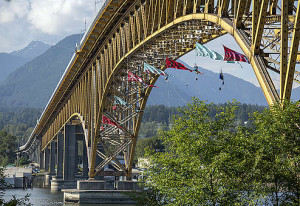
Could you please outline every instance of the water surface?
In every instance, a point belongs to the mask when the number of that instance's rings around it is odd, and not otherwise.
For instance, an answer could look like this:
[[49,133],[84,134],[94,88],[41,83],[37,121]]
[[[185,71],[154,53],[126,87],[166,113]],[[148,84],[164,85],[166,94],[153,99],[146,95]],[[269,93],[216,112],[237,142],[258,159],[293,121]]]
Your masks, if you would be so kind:
[[[8,200],[12,198],[12,195],[16,195],[17,198],[23,198],[26,194],[30,194],[29,201],[33,206],[62,206],[60,205],[69,206],[73,205],[82,206],[96,206],[94,205],[108,206],[108,205],[98,204],[85,204],[65,203],[63,201],[63,192],[51,192],[50,188],[37,188],[36,186],[36,188],[24,190],[22,189],[9,189],[5,190],[4,200]],[[120,206],[122,205],[118,205],[114,204],[115,205],[109,205],[110,206]]]

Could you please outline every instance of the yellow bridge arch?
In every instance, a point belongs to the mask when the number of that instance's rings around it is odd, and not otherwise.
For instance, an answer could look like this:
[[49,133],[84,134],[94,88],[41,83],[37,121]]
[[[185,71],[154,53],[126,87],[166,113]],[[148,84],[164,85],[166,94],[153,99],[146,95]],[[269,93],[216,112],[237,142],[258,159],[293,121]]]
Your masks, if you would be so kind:
[[[66,124],[81,124],[84,132],[89,162],[89,176],[92,178],[103,169],[105,165],[112,164],[118,172],[130,177],[132,169],[137,137],[143,113],[151,88],[135,82],[127,82],[127,71],[138,73],[145,82],[152,84],[157,80],[156,76],[141,72],[142,63],[146,62],[158,68],[164,69],[165,56],[176,59],[193,49],[196,42],[205,43],[226,33],[231,34],[239,45],[249,60],[268,103],[272,104],[290,98],[293,82],[300,82],[297,78],[298,71],[294,68],[297,62],[300,32],[299,27],[299,20],[300,6],[295,6],[295,1],[282,1],[281,10],[278,14],[278,1],[238,0],[234,1],[226,0],[136,0],[107,0],[77,48],[66,70],[27,143],[21,147],[19,151],[32,152],[37,144],[41,144],[41,152],[48,148],[51,142],[56,140],[56,136]],[[279,95],[269,74],[269,69],[280,74],[280,92]],[[116,111],[114,107],[114,96],[120,97],[127,102],[128,106],[120,105]],[[121,127],[101,124],[103,115]],[[116,158],[118,154],[124,157],[124,164]],[[96,165],[96,156],[100,157],[102,161]],[[276,55],[280,57],[279,63],[271,55]],[[102,151],[98,150],[101,144]]]

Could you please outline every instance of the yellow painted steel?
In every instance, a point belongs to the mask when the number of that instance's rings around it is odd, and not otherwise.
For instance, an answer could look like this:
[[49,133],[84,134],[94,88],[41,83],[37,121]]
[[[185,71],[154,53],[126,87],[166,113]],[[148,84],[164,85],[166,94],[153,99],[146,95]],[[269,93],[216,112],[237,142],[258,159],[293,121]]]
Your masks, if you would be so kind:
[[[106,2],[105,7],[97,17],[87,33],[69,65],[66,72],[52,97],[26,145],[22,147],[21,151],[29,151],[36,139],[41,140],[42,149],[46,148],[66,124],[70,124],[71,120],[78,119],[78,124],[82,125],[86,141],[89,166],[90,178],[103,173],[102,169],[108,164],[112,164],[118,171],[129,178],[131,174],[136,143],[145,105],[152,89],[144,84],[127,81],[127,73],[130,71],[140,75],[147,84],[154,84],[158,77],[142,72],[142,63],[146,62],[158,68],[164,69],[165,56],[176,59],[195,48],[195,42],[205,43],[226,33],[232,35],[250,62],[257,79],[269,105],[273,104],[281,99],[290,99],[293,75],[299,73],[295,69],[299,40],[299,4],[296,11],[289,11],[288,22],[284,21],[281,14],[268,16],[267,9],[269,0],[243,0],[229,4],[229,0],[219,0],[217,5],[213,0],[142,0],[111,0]],[[274,62],[268,53],[269,50],[276,50],[275,45],[289,45],[285,40],[286,35],[291,43],[291,49],[287,46],[278,51],[280,56],[283,51],[290,54],[288,58],[281,57],[280,69],[269,65]],[[267,68],[279,72],[283,79],[280,89],[280,98]],[[102,122],[104,116],[114,122],[119,126],[113,126]],[[276,14],[277,1],[271,1],[272,13]],[[115,97],[122,98],[128,105],[117,104]],[[123,156],[125,164],[120,163],[118,156]],[[103,160],[96,166],[97,155]],[[287,25],[294,28],[293,32],[288,31]],[[286,28],[277,27],[281,22]],[[253,5],[252,14],[249,8]],[[293,34],[293,38],[290,38],[289,34]],[[281,73],[286,70],[286,74]]]
[[[293,36],[289,57],[288,65],[286,69],[286,77],[284,87],[279,89],[285,90],[283,92],[282,99],[285,100],[289,100],[291,96],[293,81],[295,73],[295,72],[296,60],[300,61],[298,48],[299,50],[300,32],[300,1],[298,1],[298,5],[295,19],[293,29]],[[296,73],[297,77],[299,73],[299,72]]]

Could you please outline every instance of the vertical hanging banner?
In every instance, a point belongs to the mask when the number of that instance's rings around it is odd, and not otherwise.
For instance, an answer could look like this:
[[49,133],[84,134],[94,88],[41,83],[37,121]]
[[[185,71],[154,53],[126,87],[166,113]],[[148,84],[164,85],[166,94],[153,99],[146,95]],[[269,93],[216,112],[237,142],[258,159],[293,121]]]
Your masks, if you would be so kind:
[[181,70],[187,70],[191,72],[192,72],[192,70],[187,68],[182,64],[173,60],[172,60],[168,58],[166,58],[166,68],[173,68]]
[[247,57],[242,54],[239,53],[226,47],[223,45],[225,53],[224,61],[234,61],[245,62],[250,63],[247,58]]

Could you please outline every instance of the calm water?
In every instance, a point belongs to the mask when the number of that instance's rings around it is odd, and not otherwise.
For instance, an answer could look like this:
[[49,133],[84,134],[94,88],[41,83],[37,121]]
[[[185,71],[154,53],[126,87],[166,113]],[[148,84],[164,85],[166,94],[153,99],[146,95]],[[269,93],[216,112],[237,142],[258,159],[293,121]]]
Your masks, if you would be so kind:
[[[16,195],[17,198],[21,198],[25,196],[27,194],[31,194],[30,198],[29,196],[30,201],[29,202],[35,206],[59,206],[63,205],[68,206],[74,205],[87,206],[92,206],[96,204],[76,204],[68,203],[64,204],[63,199],[63,193],[61,192],[51,192],[50,188],[32,188],[34,189],[29,189],[25,190],[21,189],[7,189],[5,192],[5,197],[4,195],[5,200],[11,199],[12,195]],[[119,205],[112,205],[115,206],[121,206]],[[100,206],[104,206],[106,205],[102,205]]]

